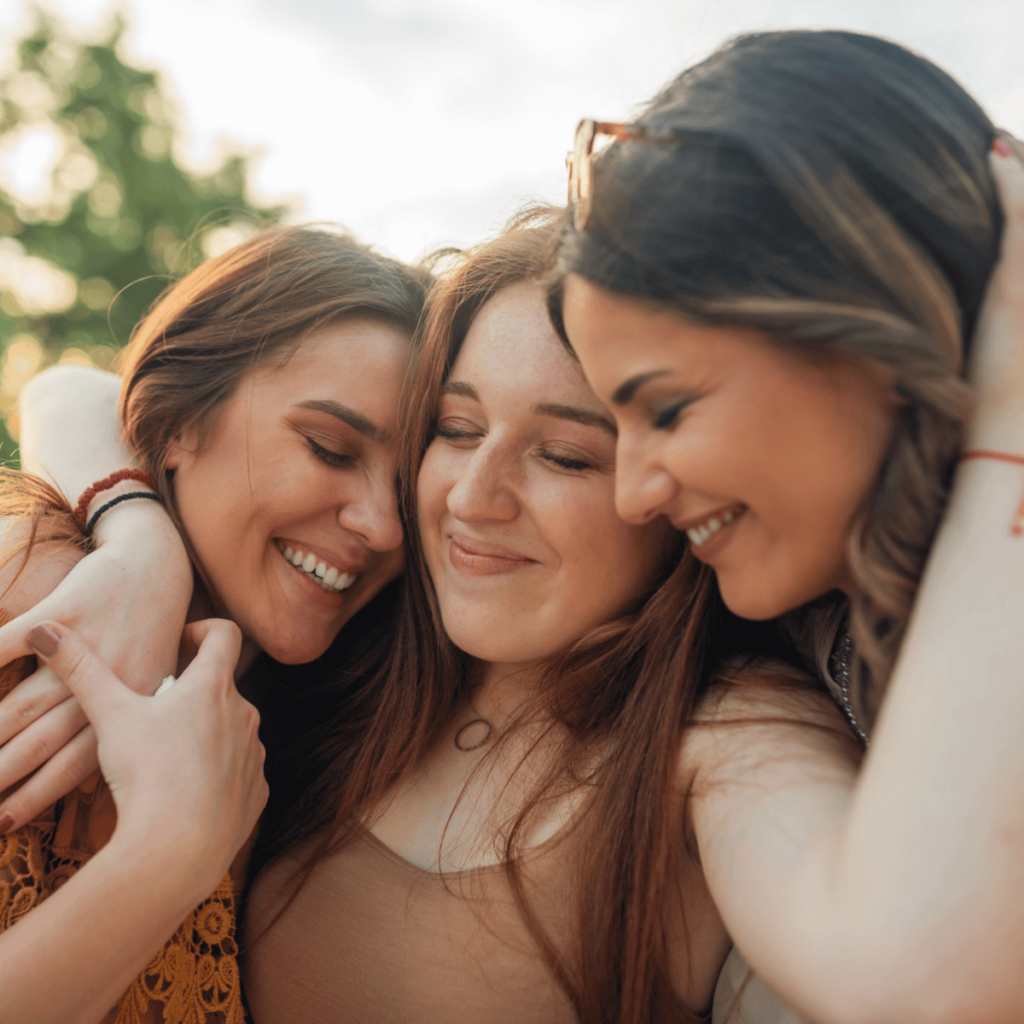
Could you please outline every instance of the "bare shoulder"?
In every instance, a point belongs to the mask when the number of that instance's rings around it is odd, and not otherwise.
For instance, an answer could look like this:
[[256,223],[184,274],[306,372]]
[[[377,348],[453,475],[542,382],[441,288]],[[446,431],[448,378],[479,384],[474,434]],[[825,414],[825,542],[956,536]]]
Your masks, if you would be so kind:
[[719,783],[754,777],[762,782],[771,775],[805,771],[808,764],[841,766],[844,773],[856,769],[863,755],[860,745],[835,702],[806,676],[785,663],[765,661],[719,679],[705,695],[684,737],[680,752],[679,772],[691,782]]
[[62,521],[62,515],[45,517],[33,527],[32,520],[22,515],[0,515],[0,605],[14,618],[27,611],[52,592],[77,563],[85,556],[86,550],[70,526]]

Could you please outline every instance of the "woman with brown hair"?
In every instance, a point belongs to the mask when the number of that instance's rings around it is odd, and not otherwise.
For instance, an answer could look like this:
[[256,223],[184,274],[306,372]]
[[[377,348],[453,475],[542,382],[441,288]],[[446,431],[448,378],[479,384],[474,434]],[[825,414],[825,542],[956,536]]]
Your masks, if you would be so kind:
[[[424,279],[400,264],[383,258],[345,235],[308,228],[269,229],[195,271],[171,288],[135,332],[126,353],[121,407],[127,445],[138,465],[87,488],[74,513],[57,492],[28,476],[7,477],[8,557],[3,572],[6,637],[23,646],[29,627],[68,599],[54,588],[90,547],[97,531],[114,520],[133,544],[148,529],[148,558],[163,559],[158,587],[149,561],[148,579],[179,637],[184,623],[215,614],[232,620],[242,631],[242,656],[236,647],[230,666],[242,677],[260,649],[281,664],[307,663],[323,655],[342,628],[400,569],[402,532],[394,497],[394,420],[413,332],[424,302]],[[26,668],[14,665],[8,676],[7,721],[53,709],[7,744],[3,752],[4,787],[20,779],[52,744],[74,737],[55,759],[3,802],[0,857],[0,943],[19,950],[26,927],[39,930],[28,911],[117,838],[121,812],[117,791],[97,781],[96,737],[77,701],[43,668],[15,687]],[[58,1020],[73,1005],[84,1020],[140,1021],[180,1019],[237,1021],[242,1017],[234,943],[234,901],[245,862],[186,921],[153,960],[144,939],[132,959],[135,971],[97,969],[88,998],[73,985],[47,1008]],[[4,1021],[36,1019],[38,1008],[12,979],[0,987]],[[187,586],[178,585],[174,529],[161,534],[165,517],[158,504],[165,506],[191,554]],[[94,571],[91,582],[97,604],[106,597]],[[146,678],[133,680],[151,694],[157,683]],[[39,818],[33,813],[59,797],[61,801]],[[125,981],[144,967],[120,999]]]
[[[986,116],[953,80],[926,61],[885,40],[838,31],[744,35],[671,82],[630,125],[583,123],[574,158],[575,209],[559,254],[566,280],[554,303],[581,366],[618,423],[617,507],[635,525],[667,517],[715,583],[705,614],[708,625],[725,609],[766,625],[774,643],[738,645],[739,664],[718,657],[696,623],[682,688],[699,691],[708,670],[715,683],[683,750],[691,793],[687,828],[727,931],[759,976],[815,1021],[1006,1021],[1024,1018],[1024,759],[1022,470],[1024,463],[1024,171]],[[590,160],[599,132],[617,140]]]
[[[675,929],[685,902],[695,941],[706,948],[698,967],[675,955],[676,1002],[695,1011],[708,1004],[725,950],[712,907],[681,842],[671,842],[666,861],[656,857],[678,820],[679,801],[669,798],[679,720],[690,714],[672,671],[680,641],[701,618],[694,564],[666,523],[629,527],[616,517],[612,503],[614,429],[546,317],[543,276],[550,268],[557,216],[527,216],[498,239],[463,254],[451,275],[437,286],[421,343],[401,462],[403,506],[409,534],[409,570],[403,575],[393,645],[380,667],[325,725],[314,753],[306,741],[296,755],[309,787],[293,794],[273,793],[281,811],[267,813],[258,843],[246,924],[245,988],[254,1019],[264,1024],[293,1019],[297,1009],[313,1020],[554,1021],[614,1019],[624,984],[643,985],[660,925]],[[668,897],[652,883],[667,872],[675,879]]]

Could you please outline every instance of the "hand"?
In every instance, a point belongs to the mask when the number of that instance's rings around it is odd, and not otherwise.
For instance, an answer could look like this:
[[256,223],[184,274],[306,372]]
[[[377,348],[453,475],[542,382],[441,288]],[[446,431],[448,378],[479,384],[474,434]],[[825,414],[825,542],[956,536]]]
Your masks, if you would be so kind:
[[201,898],[221,880],[234,855],[252,831],[269,794],[263,775],[264,752],[257,735],[259,715],[238,693],[232,678],[242,637],[235,624],[222,620],[205,620],[186,627],[185,641],[199,648],[194,659],[171,689],[157,697],[140,697],[122,684],[74,632],[58,623],[46,622],[33,628],[27,640],[40,658],[61,677],[87,714],[98,739],[99,763],[118,810],[114,840],[134,851],[151,850],[186,860]]
[[990,279],[977,328],[969,375],[977,393],[977,406],[971,427],[969,447],[995,449],[1024,455],[1024,143],[1004,136],[1003,142],[1015,151],[1015,156],[991,155],[990,161],[1005,219],[1000,258]]
[[[104,526],[109,532],[96,551],[83,559],[47,597],[0,630],[0,665],[30,653],[25,639],[32,625],[44,618],[61,622],[80,632],[98,655],[126,685],[140,693],[151,694],[164,676],[176,670],[179,644],[191,591],[191,568],[180,540],[165,512],[152,502],[123,504]],[[15,828],[27,822],[94,773],[98,766],[95,735],[61,680],[43,666],[0,702],[0,792],[36,772],[0,805],[0,814],[10,814]]]

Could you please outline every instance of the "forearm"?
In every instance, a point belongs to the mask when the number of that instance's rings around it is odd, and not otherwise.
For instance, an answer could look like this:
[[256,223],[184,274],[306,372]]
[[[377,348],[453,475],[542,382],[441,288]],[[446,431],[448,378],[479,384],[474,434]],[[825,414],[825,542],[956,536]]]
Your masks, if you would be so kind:
[[[903,1021],[999,1022],[1024,1019],[1024,614],[1024,539],[1010,537],[1009,522],[1024,485],[1024,475],[996,462],[964,464],[945,522],[935,543],[910,626],[866,758],[851,794],[836,786],[829,807],[823,790],[820,832],[808,831],[792,850],[780,841],[765,858],[761,883],[783,893],[774,911],[790,918],[785,933],[814,939],[793,942],[775,982],[811,1019],[864,1022]],[[771,963],[780,951],[764,948],[756,953]]]
[[121,381],[116,375],[80,367],[58,366],[48,370],[29,381],[20,396],[21,437],[20,444],[22,463],[25,469],[50,480],[72,501],[93,482],[131,463],[131,453],[121,444],[118,411],[118,399]]
[[878,932],[886,918],[902,914],[905,940],[934,951],[934,963],[959,964],[960,977],[985,978],[989,999],[1002,989],[1014,1012],[1003,1019],[1024,1019],[1024,656],[1024,538],[1011,536],[1008,524],[1024,490],[1024,472],[1008,464],[978,460],[963,464],[944,525],[935,543],[910,626],[850,810],[840,850],[838,883],[851,879],[850,896],[872,891]]
[[172,857],[154,848],[147,856],[115,839],[46,900],[0,936],[0,1018],[7,1024],[90,1024],[101,1020],[148,962],[205,894]]

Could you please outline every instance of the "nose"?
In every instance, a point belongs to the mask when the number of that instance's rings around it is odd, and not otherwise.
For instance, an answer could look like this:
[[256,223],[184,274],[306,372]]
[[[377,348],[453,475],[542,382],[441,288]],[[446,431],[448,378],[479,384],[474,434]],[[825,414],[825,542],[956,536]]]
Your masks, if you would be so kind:
[[448,493],[447,508],[456,519],[466,522],[489,520],[509,521],[518,513],[518,504],[513,490],[515,469],[514,460],[504,453],[498,443],[484,443],[472,451],[467,459],[461,463],[460,470]]
[[360,536],[371,549],[380,552],[387,552],[398,548],[402,543],[404,536],[393,475],[386,470],[364,476],[358,495],[349,495],[351,500],[344,501],[339,507],[338,518],[340,525],[345,529]]
[[616,453],[615,501],[617,514],[626,522],[635,525],[643,525],[662,513],[677,489],[676,481],[664,468],[625,433],[620,433]]

